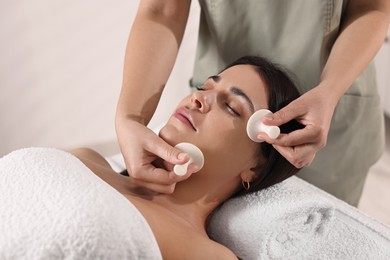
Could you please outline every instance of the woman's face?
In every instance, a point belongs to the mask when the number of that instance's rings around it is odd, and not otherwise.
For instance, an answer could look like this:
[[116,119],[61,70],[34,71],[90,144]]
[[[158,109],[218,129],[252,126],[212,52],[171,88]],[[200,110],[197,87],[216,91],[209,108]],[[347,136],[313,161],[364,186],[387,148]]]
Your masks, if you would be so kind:
[[268,107],[267,102],[267,93],[265,83],[252,65],[237,65],[227,69],[218,75],[210,77],[199,90],[183,99],[179,104],[176,111],[161,130],[159,135],[166,141],[172,145],[182,142],[189,142],[199,147],[203,152],[205,159],[205,165],[201,172],[212,172],[212,177],[220,180],[222,176],[236,176],[243,170],[252,168],[257,165],[259,158],[255,158],[258,145],[249,139],[246,132],[246,127],[249,117],[257,110]]

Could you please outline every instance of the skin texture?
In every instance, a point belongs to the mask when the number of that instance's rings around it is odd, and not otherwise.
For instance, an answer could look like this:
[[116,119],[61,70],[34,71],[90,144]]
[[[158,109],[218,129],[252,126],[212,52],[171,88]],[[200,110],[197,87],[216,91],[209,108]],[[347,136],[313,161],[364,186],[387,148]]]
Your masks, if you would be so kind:
[[[127,177],[115,173],[108,165],[104,158],[92,150],[86,149],[78,149],[71,152],[76,156],[97,175],[121,193],[138,208],[150,225],[158,243],[164,259],[238,259],[231,251],[223,246],[209,239],[206,232],[206,224],[208,216],[223,202],[239,189],[243,189],[240,182],[253,180],[254,173],[251,169],[265,160],[256,156],[258,144],[251,141],[246,134],[246,124],[254,109],[268,108],[266,87],[264,82],[252,65],[236,65],[209,79],[205,83],[202,89],[183,99],[178,105],[178,111],[185,109],[193,125],[174,113],[160,132],[160,137],[172,146],[180,142],[191,142],[201,149],[205,157],[205,165],[200,171],[192,175],[187,174],[182,181],[177,183],[173,194],[138,194],[136,188]],[[251,101],[253,107],[249,106],[246,98],[231,91],[232,87],[240,89]]]
[[[189,158],[184,155],[179,156],[180,152],[159,138],[145,127],[154,112],[164,87],[174,64],[183,35],[189,11],[190,1],[184,0],[142,0],[129,39],[125,62],[123,85],[117,108],[116,121],[117,136],[131,177],[137,185],[158,192],[170,193],[174,189],[175,183],[184,179],[174,176],[170,170],[156,169],[151,163],[159,157],[173,164],[186,162]],[[342,27],[321,75],[318,85],[281,110],[275,113],[273,117],[263,119],[265,124],[278,126],[295,119],[306,127],[273,140],[263,135],[259,135],[262,139],[271,144],[288,160],[295,166],[299,168],[310,165],[318,151],[326,145],[331,120],[336,106],[340,98],[372,60],[383,42],[389,25],[390,9],[390,0],[349,0],[346,12],[343,16]],[[138,91],[141,85],[143,91]],[[130,93],[140,93],[135,96]],[[189,174],[194,171],[189,169]]]

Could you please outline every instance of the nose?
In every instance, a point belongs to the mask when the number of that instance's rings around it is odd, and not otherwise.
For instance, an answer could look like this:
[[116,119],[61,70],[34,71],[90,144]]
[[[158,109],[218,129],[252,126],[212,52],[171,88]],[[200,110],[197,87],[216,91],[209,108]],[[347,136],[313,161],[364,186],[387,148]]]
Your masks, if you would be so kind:
[[191,97],[191,104],[193,109],[197,109],[198,110],[202,113],[207,113],[210,109],[210,105],[211,97],[204,92],[206,91],[197,91],[193,93]]

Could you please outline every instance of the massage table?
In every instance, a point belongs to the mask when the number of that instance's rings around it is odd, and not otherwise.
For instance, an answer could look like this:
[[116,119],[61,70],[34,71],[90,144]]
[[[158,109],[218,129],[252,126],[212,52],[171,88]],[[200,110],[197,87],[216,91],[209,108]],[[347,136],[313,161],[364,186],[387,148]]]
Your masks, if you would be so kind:
[[[121,194],[93,173],[75,157],[67,152],[52,148],[25,148],[13,152],[0,159],[0,259],[162,259],[156,240],[147,222],[139,211]],[[228,247],[241,259],[370,259],[390,259],[390,231],[389,227],[297,177],[293,176],[283,182],[264,190],[242,197],[231,199],[218,208],[210,219],[208,230],[210,238]],[[122,155],[118,154],[107,158],[112,167],[119,172],[125,168]]]

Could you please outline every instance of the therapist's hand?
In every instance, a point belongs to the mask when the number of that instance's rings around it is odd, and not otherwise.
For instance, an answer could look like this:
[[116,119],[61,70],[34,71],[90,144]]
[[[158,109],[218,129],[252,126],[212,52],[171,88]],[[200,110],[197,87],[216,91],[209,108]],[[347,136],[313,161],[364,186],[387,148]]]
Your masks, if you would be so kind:
[[325,87],[319,86],[304,94],[280,110],[276,112],[271,116],[263,118],[263,123],[267,125],[272,125],[279,126],[288,122],[294,119],[305,127],[287,134],[282,134],[276,139],[271,139],[265,133],[260,133],[258,137],[273,145],[275,149],[297,168],[301,168],[310,165],[314,159],[317,152],[326,145],[330,125],[336,105],[338,101],[337,97],[333,97]]
[[[173,147],[168,144],[147,127],[135,120],[129,119],[123,119],[116,122],[116,129],[119,142],[121,149],[131,181],[131,187],[135,190],[147,189],[152,192],[169,194],[173,192],[177,182],[187,179],[195,169],[196,165],[190,165],[187,174],[183,176],[177,176],[173,171],[174,164],[183,164],[189,160],[188,155]],[[157,166],[154,162],[165,161]]]

